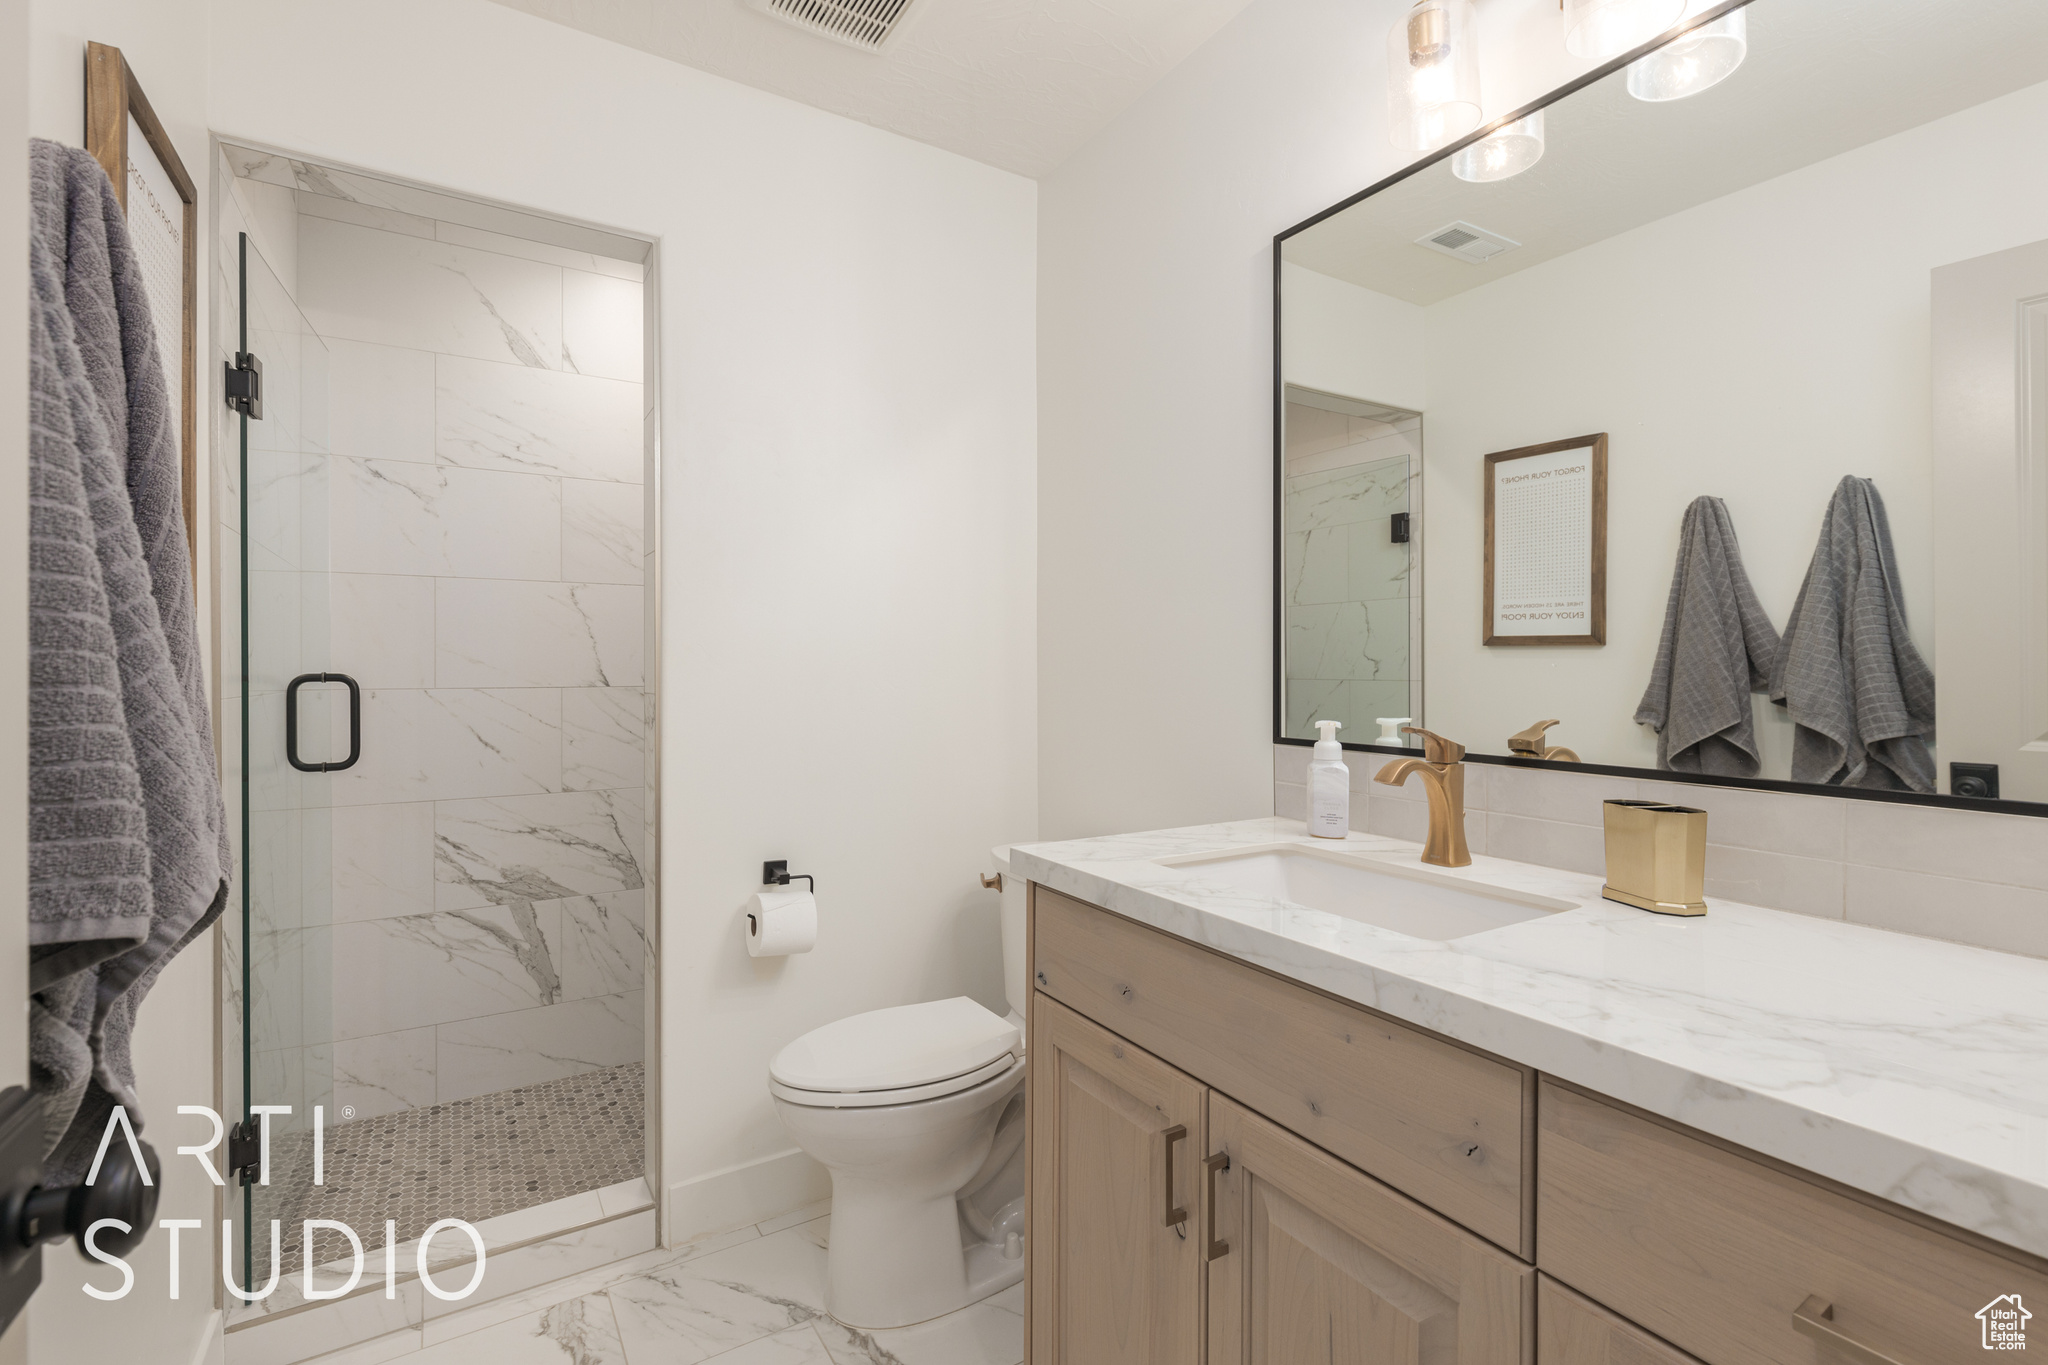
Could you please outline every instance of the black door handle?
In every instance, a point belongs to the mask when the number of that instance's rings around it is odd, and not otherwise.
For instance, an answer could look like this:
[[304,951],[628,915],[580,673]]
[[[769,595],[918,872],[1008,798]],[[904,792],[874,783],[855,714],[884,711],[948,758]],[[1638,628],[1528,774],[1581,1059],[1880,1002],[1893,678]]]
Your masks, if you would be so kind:
[[[285,695],[286,757],[293,768],[305,772],[333,772],[348,769],[359,760],[361,749],[361,692],[357,682],[346,674],[322,672],[298,675],[288,683]],[[298,690],[309,682],[341,682],[347,686],[349,698],[349,724],[350,746],[347,758],[339,762],[309,763],[301,760],[298,753]]]

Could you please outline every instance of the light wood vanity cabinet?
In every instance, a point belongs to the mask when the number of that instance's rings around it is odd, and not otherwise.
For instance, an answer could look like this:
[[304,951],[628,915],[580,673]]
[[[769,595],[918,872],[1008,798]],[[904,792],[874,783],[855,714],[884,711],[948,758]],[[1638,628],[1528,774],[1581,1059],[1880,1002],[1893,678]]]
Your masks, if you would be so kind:
[[1342,1362],[1430,1365],[1517,1365],[1526,1358],[1535,1276],[1530,1267],[1219,1093],[1209,1096],[1210,1146],[1230,1158],[1229,1170],[1219,1174],[1214,1207],[1216,1246],[1209,1248],[1208,1365],[1303,1365]]
[[1152,1365],[1201,1359],[1203,1262],[1193,1233],[1195,1169],[1206,1144],[1205,1088],[1159,1060],[1042,996],[1033,1003],[1030,1025],[1030,1227],[1045,1230],[1030,1241],[1032,1360],[1102,1363],[1106,1365]]
[[1941,1365],[1984,1358],[1975,1312],[2002,1294],[2048,1305],[2048,1263],[1545,1078],[1038,886],[1032,887],[1031,1189],[1027,1331],[1029,1365]]

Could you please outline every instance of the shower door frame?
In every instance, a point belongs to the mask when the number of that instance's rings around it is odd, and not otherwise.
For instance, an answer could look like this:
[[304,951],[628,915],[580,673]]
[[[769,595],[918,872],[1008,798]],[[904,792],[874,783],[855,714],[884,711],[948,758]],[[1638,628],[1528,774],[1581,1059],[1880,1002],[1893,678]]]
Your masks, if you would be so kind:
[[[663,708],[661,704],[663,517],[662,511],[661,240],[655,234],[453,190],[371,167],[294,151],[244,136],[223,137],[217,130],[209,135],[208,173],[219,178],[223,143],[343,172],[365,176],[438,196],[646,243],[642,284],[643,368],[643,648],[644,762],[643,925],[647,954],[643,969],[644,1172],[655,1213],[656,1246],[668,1245],[668,1205],[662,1173],[662,878],[661,831]],[[216,1109],[229,1124],[244,1116],[230,1104],[232,1093],[226,1068],[230,1030],[247,1027],[226,1005],[221,986],[225,966],[226,938],[215,933],[214,1047]],[[217,735],[229,718],[223,710],[222,668],[235,665],[222,629],[221,594],[232,590],[215,551],[203,569],[211,582],[201,593],[211,603],[213,680],[210,697]],[[239,1186],[231,1179],[216,1191],[215,1234],[224,1218],[240,1216]],[[206,472],[209,528],[218,528],[223,494],[209,460]],[[216,183],[212,197],[216,211],[202,236],[211,244],[218,233],[218,203],[229,187]],[[217,386],[207,385],[215,424],[236,420],[220,401]],[[218,249],[211,251],[214,281],[208,300],[219,301],[222,267]],[[233,320],[208,319],[216,350]],[[215,1307],[228,1308],[229,1295],[215,1282]],[[246,866],[246,850],[238,846],[238,873]],[[209,448],[218,450],[219,431]]]

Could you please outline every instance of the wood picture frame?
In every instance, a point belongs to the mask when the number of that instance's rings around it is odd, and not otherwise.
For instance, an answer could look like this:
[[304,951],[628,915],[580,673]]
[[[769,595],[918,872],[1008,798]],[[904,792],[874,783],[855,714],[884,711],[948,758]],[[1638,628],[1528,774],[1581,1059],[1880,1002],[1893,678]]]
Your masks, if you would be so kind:
[[[182,510],[193,573],[197,579],[197,425],[198,203],[196,185],[119,48],[88,41],[85,56],[85,148],[108,174],[125,215],[130,213],[131,164],[129,134],[131,120],[142,133],[151,154],[173,186],[181,204],[182,291],[181,316],[175,332],[180,341],[175,373],[180,403],[180,470]],[[164,356],[168,379],[172,371],[172,357]]]
[[[1482,644],[1489,646],[1516,646],[1605,645],[1606,530],[1607,510],[1607,436],[1605,432],[1488,454],[1484,458],[1484,519]],[[1588,520],[1588,597],[1584,614],[1588,630],[1578,633],[1528,634],[1499,632],[1496,614],[1496,570],[1501,561],[1497,543],[1496,493],[1502,465],[1535,457],[1554,456],[1581,450],[1589,452],[1584,476],[1590,481],[1586,499]]]

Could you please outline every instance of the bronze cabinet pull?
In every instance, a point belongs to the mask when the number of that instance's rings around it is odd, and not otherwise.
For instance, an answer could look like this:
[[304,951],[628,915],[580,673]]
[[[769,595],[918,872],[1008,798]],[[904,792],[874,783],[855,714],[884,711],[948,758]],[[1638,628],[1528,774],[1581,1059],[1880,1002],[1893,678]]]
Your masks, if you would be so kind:
[[1176,1207],[1174,1203],[1174,1145],[1187,1137],[1187,1129],[1182,1125],[1176,1125],[1163,1131],[1164,1160],[1163,1227],[1175,1227],[1186,1222],[1190,1213],[1185,1206]]
[[1831,1348],[1841,1357],[1858,1365],[1903,1365],[1898,1360],[1857,1340],[1840,1329],[1833,1321],[1833,1305],[1817,1295],[1809,1295],[1793,1313],[1793,1325],[1795,1330]]
[[1215,1180],[1219,1171],[1228,1171],[1232,1165],[1227,1152],[1213,1154],[1205,1158],[1204,1163],[1207,1209],[1206,1260],[1213,1261],[1227,1254],[1230,1249],[1228,1242],[1216,1237],[1217,1199]]

